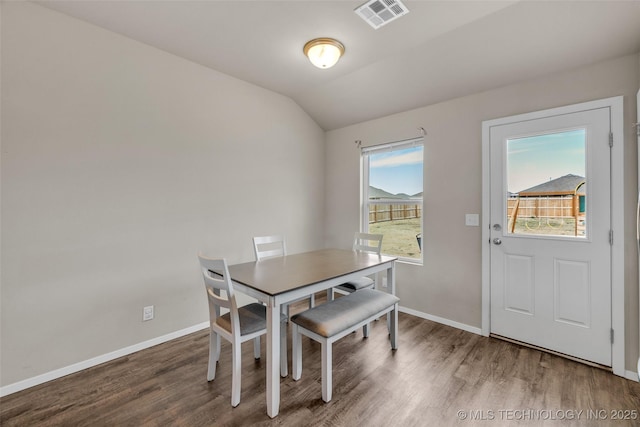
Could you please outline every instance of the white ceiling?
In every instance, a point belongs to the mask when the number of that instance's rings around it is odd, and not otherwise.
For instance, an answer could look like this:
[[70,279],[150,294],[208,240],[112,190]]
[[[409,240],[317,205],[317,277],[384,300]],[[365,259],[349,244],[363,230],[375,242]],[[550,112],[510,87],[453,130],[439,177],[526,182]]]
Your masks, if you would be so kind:
[[[366,0],[226,1],[211,0],[135,1],[78,1],[56,0],[37,3],[292,98],[326,131],[402,111],[631,53],[640,52],[640,0],[516,1],[453,0],[439,1],[404,1],[411,13],[377,30],[373,29],[352,11]],[[336,66],[327,70],[314,68],[302,54],[302,46],[315,37],[334,37],[346,46],[345,55]]]

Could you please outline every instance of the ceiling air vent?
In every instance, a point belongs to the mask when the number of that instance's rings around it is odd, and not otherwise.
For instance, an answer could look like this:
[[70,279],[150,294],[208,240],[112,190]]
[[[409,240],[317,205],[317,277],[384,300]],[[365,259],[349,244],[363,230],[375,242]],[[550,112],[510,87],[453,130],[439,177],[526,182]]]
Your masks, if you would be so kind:
[[402,16],[408,13],[409,11],[405,5],[399,0],[371,0],[355,9],[355,13],[357,14],[375,29],[377,29]]

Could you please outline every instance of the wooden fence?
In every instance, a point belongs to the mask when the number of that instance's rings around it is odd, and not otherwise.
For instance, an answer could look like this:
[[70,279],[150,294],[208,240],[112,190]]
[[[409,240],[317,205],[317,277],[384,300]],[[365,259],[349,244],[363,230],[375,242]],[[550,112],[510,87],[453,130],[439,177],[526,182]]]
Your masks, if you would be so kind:
[[369,224],[381,222],[417,218],[421,217],[422,209],[421,204],[414,203],[416,204],[369,204]]
[[522,218],[572,218],[579,215],[579,201],[578,196],[552,196],[548,197],[521,197],[518,204],[518,198],[509,198],[507,202],[507,215],[511,218],[513,214],[513,210],[517,207],[517,217]]
[[[569,235],[567,232],[575,236],[583,237],[586,236],[586,224],[585,201],[584,196],[578,195],[563,196],[508,198],[507,202],[508,228],[511,233],[520,233],[549,234],[540,230],[540,221],[534,229],[531,229],[527,222],[531,219],[536,219],[538,220],[546,218],[548,221],[552,219],[558,219],[573,218],[573,229],[557,232],[557,227],[550,227],[554,229],[554,234]],[[518,225],[518,220],[525,219],[524,228],[522,224]],[[547,222],[547,225],[552,225]]]

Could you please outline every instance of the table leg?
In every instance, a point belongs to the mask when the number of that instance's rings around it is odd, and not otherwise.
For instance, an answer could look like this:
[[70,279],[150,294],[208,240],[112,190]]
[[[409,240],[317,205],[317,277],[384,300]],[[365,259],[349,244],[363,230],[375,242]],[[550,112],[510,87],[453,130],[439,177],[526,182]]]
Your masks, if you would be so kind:
[[[395,282],[395,260],[387,270],[387,286],[388,292],[392,294],[392,295],[396,295]],[[392,320],[392,316],[393,312],[387,313],[387,326],[389,333],[392,333],[392,327],[393,329]],[[397,309],[395,313],[396,319],[396,328],[397,326]]]
[[396,295],[395,282],[395,260],[387,270],[387,284],[389,291],[392,295]]
[[279,414],[280,393],[280,326],[281,328],[280,315],[281,306],[270,300],[267,306],[267,341],[266,345],[267,361],[266,395],[267,405],[267,413],[272,419]]

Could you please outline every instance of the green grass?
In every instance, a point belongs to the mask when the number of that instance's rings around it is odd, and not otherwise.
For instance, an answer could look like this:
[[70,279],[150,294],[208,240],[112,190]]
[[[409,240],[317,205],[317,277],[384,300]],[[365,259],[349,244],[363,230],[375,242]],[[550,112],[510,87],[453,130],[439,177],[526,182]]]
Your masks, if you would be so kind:
[[514,234],[543,235],[570,236],[575,236],[575,218],[517,218]]
[[[416,235],[421,233],[421,224],[422,218],[390,221],[369,224],[369,232],[375,234],[383,234],[382,252],[389,255],[420,259],[420,250],[417,242]],[[575,236],[575,220],[572,218],[552,218],[548,219],[526,218],[519,218],[516,223],[515,234],[533,234],[550,235],[571,236]]]
[[416,235],[421,233],[421,226],[422,218],[415,218],[413,219],[399,220],[374,223],[369,225],[369,232],[375,234],[383,234],[382,253],[409,258],[420,258],[420,250],[417,242]]

